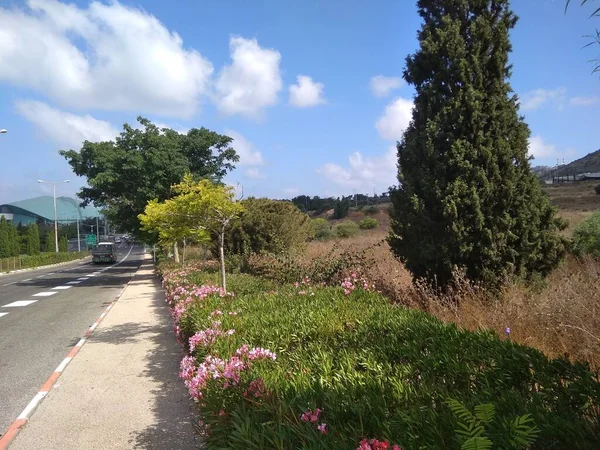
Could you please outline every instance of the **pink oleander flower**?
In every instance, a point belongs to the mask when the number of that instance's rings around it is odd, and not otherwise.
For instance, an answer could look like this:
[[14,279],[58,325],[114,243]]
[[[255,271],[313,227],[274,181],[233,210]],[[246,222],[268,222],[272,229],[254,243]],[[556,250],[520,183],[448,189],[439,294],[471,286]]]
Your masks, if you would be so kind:
[[306,293],[306,291],[302,290],[297,293],[300,295],[305,295]]
[[195,371],[195,360],[193,356],[187,356],[182,359],[180,364],[180,368],[179,377],[185,380],[190,380],[193,378]]
[[317,408],[314,412],[310,410],[308,412],[304,413],[300,416],[301,420],[307,422],[312,423],[316,423],[320,414],[322,411],[321,409]]
[[327,434],[328,432],[327,428],[327,424],[323,423],[322,423],[316,428],[323,434]]
[[219,315],[223,315],[223,312],[219,310],[217,310],[213,311],[210,315],[211,317]]
[[226,415],[227,413],[226,414],[225,410],[221,409],[219,412],[219,416],[221,417]]
[[249,351],[248,354],[248,359],[250,360],[265,359],[269,359],[276,360],[276,354],[267,349],[265,349],[258,347],[259,348],[254,348]]

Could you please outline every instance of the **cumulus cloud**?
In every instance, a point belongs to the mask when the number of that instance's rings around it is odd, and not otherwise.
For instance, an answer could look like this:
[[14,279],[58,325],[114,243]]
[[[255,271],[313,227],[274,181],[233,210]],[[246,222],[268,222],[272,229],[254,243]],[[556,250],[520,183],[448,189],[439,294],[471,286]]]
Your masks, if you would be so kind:
[[245,173],[248,178],[255,179],[263,179],[266,177],[265,176],[259,169],[255,168],[248,168]]
[[19,114],[36,125],[37,128],[48,138],[58,145],[65,147],[78,149],[84,140],[95,141],[102,141],[113,140],[120,132],[108,122],[96,119],[89,115],[78,115],[66,112],[53,108],[42,102],[29,100],[18,100],[15,104],[16,109]]
[[224,134],[232,138],[233,139],[232,146],[240,157],[239,166],[260,166],[264,165],[264,161],[261,152],[255,149],[255,146],[239,133],[233,130],[225,130]]
[[378,190],[386,190],[390,186],[397,183],[396,179],[397,173],[397,152],[395,146],[390,146],[384,155],[374,156],[365,156],[358,152],[354,152],[349,158],[348,165],[344,166],[333,163],[327,163],[316,171],[337,185],[345,188],[360,189],[370,192],[374,187]]
[[376,127],[383,139],[401,141],[404,132],[410,123],[412,116],[413,101],[401,97],[397,97],[393,102],[386,106],[383,114],[376,123]]
[[227,115],[237,114],[253,118],[259,118],[264,108],[275,105],[278,100],[278,94],[281,90],[283,85],[280,70],[280,62],[281,56],[279,52],[273,49],[265,49],[260,47],[256,39],[245,39],[241,37],[231,36],[229,45],[232,63],[226,66],[220,71],[215,84],[215,101],[220,112]]
[[555,145],[545,142],[541,136],[538,135],[530,137],[528,150],[529,154],[533,156],[535,161],[541,164],[554,165],[557,159],[558,158],[566,160],[571,160],[576,154],[575,150],[571,148],[563,149],[565,150],[558,149]]
[[596,96],[597,97],[574,97],[570,99],[570,103],[573,105],[578,106],[592,106],[598,104],[600,104],[600,97]]
[[184,48],[182,39],[177,33],[169,31],[158,19],[142,10],[126,6],[115,1],[108,4],[93,2],[85,8],[52,0],[29,0],[27,9],[0,9],[0,49],[0,80],[32,88],[65,106],[76,108],[91,108],[156,113],[169,116],[188,117],[196,111],[200,95],[207,93],[213,69],[212,64],[195,50]]
[[538,89],[530,91],[524,94],[520,101],[520,108],[524,111],[531,111],[539,108],[545,104],[551,102],[559,102],[559,108],[561,107],[560,103],[563,102],[566,91],[564,88],[559,88],[552,90]]
[[385,97],[389,95],[391,91],[401,87],[402,83],[402,79],[399,77],[389,77],[381,75],[378,75],[371,78],[369,85],[372,92],[375,96],[380,97]]
[[323,96],[324,92],[324,83],[314,82],[310,76],[300,75],[297,78],[297,84],[292,84],[289,88],[290,97],[289,98],[289,103],[293,106],[301,108],[313,107],[326,102]]

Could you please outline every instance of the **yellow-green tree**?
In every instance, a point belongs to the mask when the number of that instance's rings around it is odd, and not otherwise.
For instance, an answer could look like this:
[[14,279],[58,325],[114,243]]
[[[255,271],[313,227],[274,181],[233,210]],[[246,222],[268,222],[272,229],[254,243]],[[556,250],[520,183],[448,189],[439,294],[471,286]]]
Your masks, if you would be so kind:
[[211,234],[218,235],[222,288],[226,289],[225,257],[224,252],[225,233],[232,221],[243,211],[243,207],[235,198],[235,190],[230,186],[219,185],[207,180],[195,181],[192,175],[187,174],[181,183],[173,186],[174,197],[164,202],[153,201],[149,202],[144,213],[139,216],[143,230],[158,233],[160,241],[167,243],[177,243],[189,238],[198,241],[209,240]]

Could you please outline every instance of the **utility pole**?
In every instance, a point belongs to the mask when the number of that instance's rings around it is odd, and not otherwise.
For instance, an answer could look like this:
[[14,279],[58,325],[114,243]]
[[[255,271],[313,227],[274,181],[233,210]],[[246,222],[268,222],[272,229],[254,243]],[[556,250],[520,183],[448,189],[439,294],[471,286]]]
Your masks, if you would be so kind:
[[77,211],[76,221],[77,227],[77,236],[78,248],[78,252],[81,252],[81,247],[80,243],[81,243],[80,237],[80,233],[79,216],[79,211]]

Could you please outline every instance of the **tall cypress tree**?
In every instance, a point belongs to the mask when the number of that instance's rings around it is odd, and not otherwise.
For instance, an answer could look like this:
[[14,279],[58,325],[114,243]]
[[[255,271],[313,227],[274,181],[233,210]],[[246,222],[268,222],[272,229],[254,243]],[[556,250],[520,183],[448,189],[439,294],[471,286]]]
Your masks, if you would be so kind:
[[416,90],[412,120],[398,146],[399,186],[392,194],[393,210],[389,242],[394,253],[404,262],[415,278],[424,278],[441,288],[451,283],[454,267],[462,268],[470,279],[495,287],[513,275],[526,276],[535,273],[546,274],[557,265],[564,252],[564,244],[557,231],[564,226],[531,171],[528,154],[529,129],[518,111],[518,100],[508,81],[512,71],[507,59],[511,48],[509,33],[517,21],[506,0],[418,0],[419,13],[424,22],[419,34],[420,50],[408,57],[404,77]]
[[0,219],[0,258],[3,258],[11,256],[11,247],[9,231],[8,223],[3,215]]
[[9,237],[10,245],[10,256],[20,256],[21,250],[20,238],[17,227],[12,222],[8,224]]
[[33,223],[28,225],[27,236],[27,255],[36,255],[40,253],[40,247],[41,249],[39,230],[37,224]]

